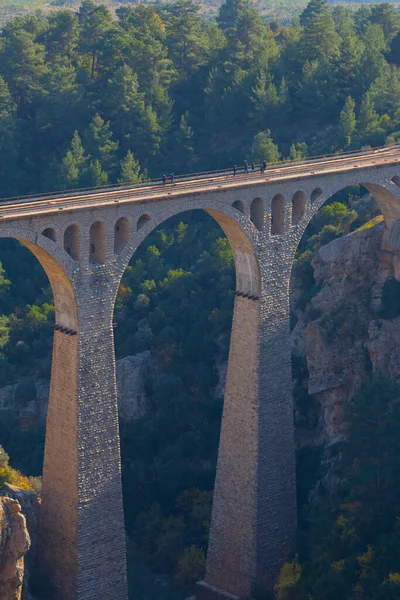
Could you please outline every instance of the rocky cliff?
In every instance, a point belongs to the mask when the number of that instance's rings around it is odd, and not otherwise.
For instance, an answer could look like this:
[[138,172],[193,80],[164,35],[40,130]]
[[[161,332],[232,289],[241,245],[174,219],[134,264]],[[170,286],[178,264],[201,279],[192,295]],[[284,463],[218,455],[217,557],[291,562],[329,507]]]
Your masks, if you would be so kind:
[[21,600],[22,587],[24,576],[24,557],[30,547],[31,542],[29,534],[27,529],[25,516],[21,512],[21,506],[17,500],[7,497],[0,497],[0,596],[1,600]]
[[342,438],[345,432],[342,414],[344,404],[350,400],[363,380],[373,371],[381,371],[393,379],[400,379],[400,359],[397,351],[400,339],[400,318],[385,318],[384,305],[387,282],[395,282],[394,278],[396,258],[387,243],[385,226],[382,220],[377,218],[359,230],[337,239],[322,247],[315,253],[312,263],[316,285],[308,293],[312,296],[304,310],[298,308],[302,290],[299,282],[294,279],[292,283],[292,306],[297,322],[292,332],[292,352],[294,356],[296,383],[296,414],[299,444],[334,443]]
[[[146,411],[148,402],[145,395],[144,382],[145,372],[150,366],[154,366],[150,351],[146,351],[132,356],[128,356],[116,362],[118,400],[120,416],[125,422],[142,415]],[[44,426],[46,419],[50,385],[48,381],[39,379],[35,381],[30,381],[29,385],[13,384],[0,388],[0,410],[11,410],[17,413],[21,429],[29,429],[35,425]]]

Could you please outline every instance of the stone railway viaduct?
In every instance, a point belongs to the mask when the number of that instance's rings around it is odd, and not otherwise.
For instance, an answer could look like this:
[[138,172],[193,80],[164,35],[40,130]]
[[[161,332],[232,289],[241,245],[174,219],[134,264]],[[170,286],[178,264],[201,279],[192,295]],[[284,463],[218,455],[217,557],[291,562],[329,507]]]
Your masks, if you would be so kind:
[[375,197],[384,216],[392,245],[400,249],[400,149],[388,149],[276,168],[257,174],[186,179],[173,185],[116,189],[7,201],[0,206],[0,237],[14,237],[34,253],[49,277],[55,301],[55,324],[50,398],[47,423],[38,555],[54,586],[54,600],[127,600],[126,565],[112,318],[115,299],[123,272],[139,245],[153,229],[175,214],[194,209],[203,209],[217,221],[230,241],[236,266],[236,292],[226,388],[205,580],[197,585],[196,600],[220,600],[250,597],[252,586],[271,583],[290,550],[296,527],[296,492],[289,314],[289,280],[297,246],[314,213],[336,192],[350,185],[361,184]]

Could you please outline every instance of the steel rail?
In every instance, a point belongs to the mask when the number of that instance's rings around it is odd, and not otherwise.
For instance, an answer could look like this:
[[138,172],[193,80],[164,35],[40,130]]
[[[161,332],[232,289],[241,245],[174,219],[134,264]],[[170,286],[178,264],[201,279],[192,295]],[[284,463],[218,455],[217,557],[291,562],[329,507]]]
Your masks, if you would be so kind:
[[[73,197],[90,196],[92,191],[94,194],[118,192],[122,193],[133,190],[159,189],[160,186],[164,186],[162,178],[159,178],[135,184],[117,184],[104,187],[104,186],[84,188],[79,188],[47,192],[37,194],[0,198],[0,205],[10,203],[23,202],[29,199],[30,202],[52,198]],[[283,169],[294,169],[298,167],[305,167],[308,165],[320,165],[326,162],[332,163],[338,161],[349,158],[366,157],[379,153],[388,153],[396,149],[400,149],[400,146],[382,146],[362,151],[354,151],[344,152],[340,154],[330,154],[310,157],[301,161],[281,163],[273,165],[268,165],[263,174]],[[220,170],[201,172],[189,174],[178,175],[174,177],[175,180],[174,185],[181,183],[191,182],[233,176],[233,168]],[[260,174],[260,164],[257,164],[254,172],[250,171],[246,175]],[[243,174],[244,167],[240,166],[237,173],[234,177],[238,177]],[[172,185],[168,183],[164,185]]]
[[[363,161],[382,164],[387,163],[392,156],[392,163],[400,160],[400,148],[386,147],[382,149],[376,149],[354,155],[336,155],[335,161],[330,160],[321,160],[317,163],[313,162],[292,163],[268,169],[263,174],[258,171],[233,175],[231,170],[228,176],[219,174],[212,177],[182,180],[172,184],[152,186],[138,186],[123,188],[102,188],[91,194],[67,195],[57,193],[57,197],[30,197],[30,202],[20,199],[10,199],[8,203],[0,204],[0,217],[5,218],[4,213],[15,209],[25,214],[26,210],[33,209],[47,209],[47,212],[54,212],[58,210],[67,210],[71,208],[82,208],[93,205],[92,200],[97,204],[106,205],[119,202],[144,201],[150,198],[166,197],[167,198],[189,192],[194,193],[200,189],[207,189],[216,184],[218,188],[225,187],[241,187],[250,183],[256,185],[262,182],[272,182],[277,180],[299,176],[309,176],[317,173],[322,174],[332,172],[325,169],[333,166],[339,170],[343,170],[343,163],[350,168],[359,168],[363,166],[358,159],[362,157]],[[101,202],[102,198],[107,198],[107,202]],[[79,203],[85,201],[84,205]]]

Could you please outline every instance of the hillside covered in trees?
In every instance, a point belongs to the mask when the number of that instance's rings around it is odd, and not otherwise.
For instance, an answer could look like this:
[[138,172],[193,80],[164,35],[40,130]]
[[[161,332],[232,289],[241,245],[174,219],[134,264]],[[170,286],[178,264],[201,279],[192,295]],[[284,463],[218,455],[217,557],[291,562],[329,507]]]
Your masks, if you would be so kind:
[[[0,196],[120,182],[136,182],[151,176],[227,167],[247,160],[275,162],[396,141],[400,135],[400,15],[387,2],[350,12],[342,7],[329,8],[325,0],[311,0],[297,24],[267,23],[246,0],[225,0],[215,21],[206,20],[191,1],[155,6],[119,7],[116,20],[107,7],[85,0],[77,13],[67,9],[15,19],[4,26],[0,38]],[[138,420],[121,426],[125,505],[130,581],[138,600],[183,600],[203,573],[222,404],[214,392],[218,380],[217,363],[227,357],[235,284],[231,250],[219,227],[206,215],[196,211],[172,219],[151,234],[126,270],[115,309],[117,358],[150,349],[158,367],[146,375],[146,391],[152,409]],[[295,557],[285,566],[275,591],[255,590],[255,599],[302,600],[391,600],[400,596],[399,557],[400,477],[395,432],[398,428],[397,387],[390,381],[368,378],[346,414],[349,442],[339,449],[335,469],[347,486],[313,508],[306,505],[319,465],[299,462],[299,490],[302,524]],[[14,241],[0,240],[0,386],[17,381],[20,404],[32,399],[32,379],[50,376],[53,312],[50,285],[35,258]],[[316,290],[310,261],[317,247],[356,228],[377,214],[376,207],[361,203],[358,188],[335,199],[317,215],[301,245],[295,272],[304,285],[303,306]],[[42,466],[43,430],[20,431],[12,412],[0,412],[0,442],[10,456],[10,463],[28,475],[39,476]],[[382,477],[371,486],[370,464],[383,466]],[[393,286],[392,303],[397,316],[398,290]],[[5,464],[0,478],[16,477]]]
[[105,6],[84,0],[78,13],[65,9],[46,16],[39,14],[13,20],[2,29],[0,40],[0,166],[3,196],[121,181],[135,181],[144,172],[151,176],[217,168],[243,163],[244,158],[276,162],[282,156],[293,158],[383,143],[387,138],[396,139],[399,118],[400,84],[400,16],[387,2],[351,12],[340,6],[331,11],[323,0],[312,0],[300,17],[300,24],[285,28],[276,22],[267,24],[245,0],[229,0],[222,6],[216,22],[205,20],[189,0],[160,7],[120,7],[116,21]]

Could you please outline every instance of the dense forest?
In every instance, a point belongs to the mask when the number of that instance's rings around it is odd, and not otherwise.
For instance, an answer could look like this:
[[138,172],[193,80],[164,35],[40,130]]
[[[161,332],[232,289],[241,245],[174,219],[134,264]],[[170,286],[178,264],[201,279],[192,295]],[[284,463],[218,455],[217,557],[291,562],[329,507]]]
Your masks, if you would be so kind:
[[[112,183],[135,182],[171,171],[178,173],[240,165],[246,159],[271,163],[397,141],[400,136],[400,16],[390,4],[382,3],[352,11],[339,6],[331,9],[324,0],[311,0],[297,22],[289,26],[265,21],[246,0],[226,0],[214,21],[203,18],[195,4],[187,0],[168,5],[119,7],[115,19],[107,7],[85,0],[77,12],[66,9],[14,19],[3,27],[0,37],[0,196]],[[182,600],[203,575],[222,405],[213,392],[218,379],[217,365],[227,357],[235,283],[231,250],[219,227],[206,215],[196,211],[172,219],[151,234],[126,270],[115,309],[117,358],[150,349],[158,367],[146,374],[146,392],[152,408],[145,416],[121,427],[124,491],[130,584],[138,600]],[[341,485],[335,493],[309,506],[307,494],[318,476],[318,459],[299,460],[300,531],[295,554],[283,569],[275,590],[255,590],[255,600],[274,597],[280,600],[393,599],[399,597],[400,513],[399,496],[397,387],[390,381],[372,378],[364,383],[347,413],[348,439],[340,448],[331,448]],[[13,241],[0,241],[0,385],[18,381],[17,395],[22,405],[34,396],[33,379],[50,375],[53,309],[48,281],[33,255]],[[319,246],[358,227],[378,213],[374,204],[362,202],[359,189],[337,196],[316,216],[301,244],[295,271],[304,288],[303,303],[313,291],[312,254]],[[44,431],[19,431],[13,413],[0,412],[0,440],[14,466],[28,475],[41,475]],[[0,481],[16,478],[3,456],[0,466]],[[373,478],[370,464],[382,466],[379,479]]]

